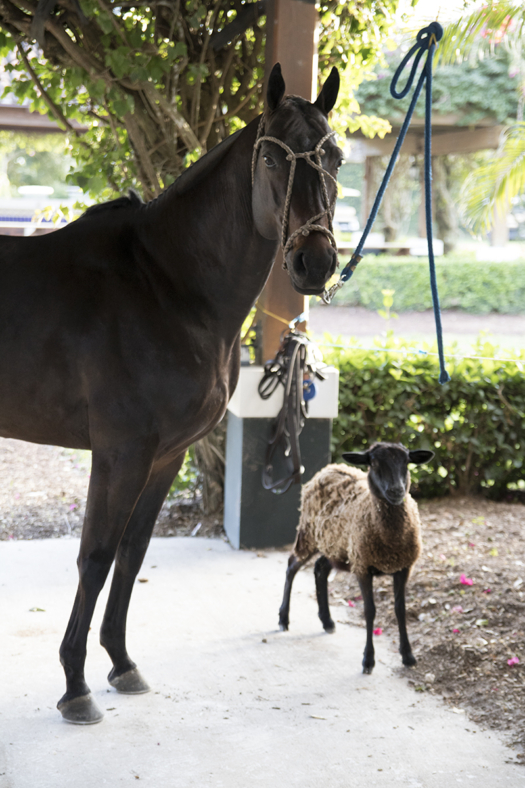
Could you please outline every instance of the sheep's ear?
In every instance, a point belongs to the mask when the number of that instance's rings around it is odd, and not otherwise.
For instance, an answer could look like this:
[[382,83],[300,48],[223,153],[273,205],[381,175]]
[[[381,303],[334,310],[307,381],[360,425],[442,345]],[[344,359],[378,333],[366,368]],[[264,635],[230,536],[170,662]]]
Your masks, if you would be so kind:
[[350,452],[346,453],[343,453],[342,456],[345,461],[353,465],[370,465],[370,456],[369,452]]
[[276,63],[273,67],[269,77],[267,92],[267,105],[271,112],[277,109],[285,93],[285,83],[282,75],[280,63]]
[[434,456],[434,452],[429,450],[410,450],[409,453],[409,463],[420,464],[428,463]]
[[321,112],[327,116],[334,106],[336,102],[340,85],[340,80],[339,73],[336,67],[333,67],[330,74],[326,80],[317,99],[314,104]]

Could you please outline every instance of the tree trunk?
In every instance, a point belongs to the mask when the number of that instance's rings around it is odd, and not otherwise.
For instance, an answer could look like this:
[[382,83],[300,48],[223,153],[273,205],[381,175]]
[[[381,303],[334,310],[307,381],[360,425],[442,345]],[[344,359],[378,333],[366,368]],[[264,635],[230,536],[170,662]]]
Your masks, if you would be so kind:
[[439,237],[444,241],[444,254],[452,252],[456,244],[458,229],[457,213],[448,186],[448,173],[445,158],[436,156],[432,158],[435,220]]

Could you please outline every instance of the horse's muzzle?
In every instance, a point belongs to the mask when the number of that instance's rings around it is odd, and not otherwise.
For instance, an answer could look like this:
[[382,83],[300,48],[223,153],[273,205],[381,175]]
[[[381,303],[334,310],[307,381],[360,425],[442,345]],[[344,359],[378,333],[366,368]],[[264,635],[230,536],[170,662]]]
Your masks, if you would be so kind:
[[326,283],[335,272],[337,261],[336,250],[330,245],[323,243],[321,247],[305,245],[295,250],[291,261],[287,263],[293,286],[295,290],[304,295],[321,295],[324,291]]

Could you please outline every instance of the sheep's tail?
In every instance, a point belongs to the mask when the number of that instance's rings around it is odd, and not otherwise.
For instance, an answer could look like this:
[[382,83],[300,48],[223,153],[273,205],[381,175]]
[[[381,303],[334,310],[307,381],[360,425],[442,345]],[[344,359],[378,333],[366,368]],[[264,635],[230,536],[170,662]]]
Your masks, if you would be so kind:
[[293,554],[300,560],[304,562],[317,552],[319,551],[314,544],[312,544],[308,530],[299,528],[296,538],[293,550]]

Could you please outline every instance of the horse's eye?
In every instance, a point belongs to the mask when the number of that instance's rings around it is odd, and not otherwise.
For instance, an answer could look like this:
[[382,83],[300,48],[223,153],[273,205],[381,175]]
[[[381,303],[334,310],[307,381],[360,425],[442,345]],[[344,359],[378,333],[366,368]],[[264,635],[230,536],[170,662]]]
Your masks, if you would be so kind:
[[276,162],[269,156],[264,154],[263,158],[264,162],[268,168],[272,168],[276,166]]
[[338,172],[344,162],[344,159],[340,159],[337,164],[336,167],[336,169]]

